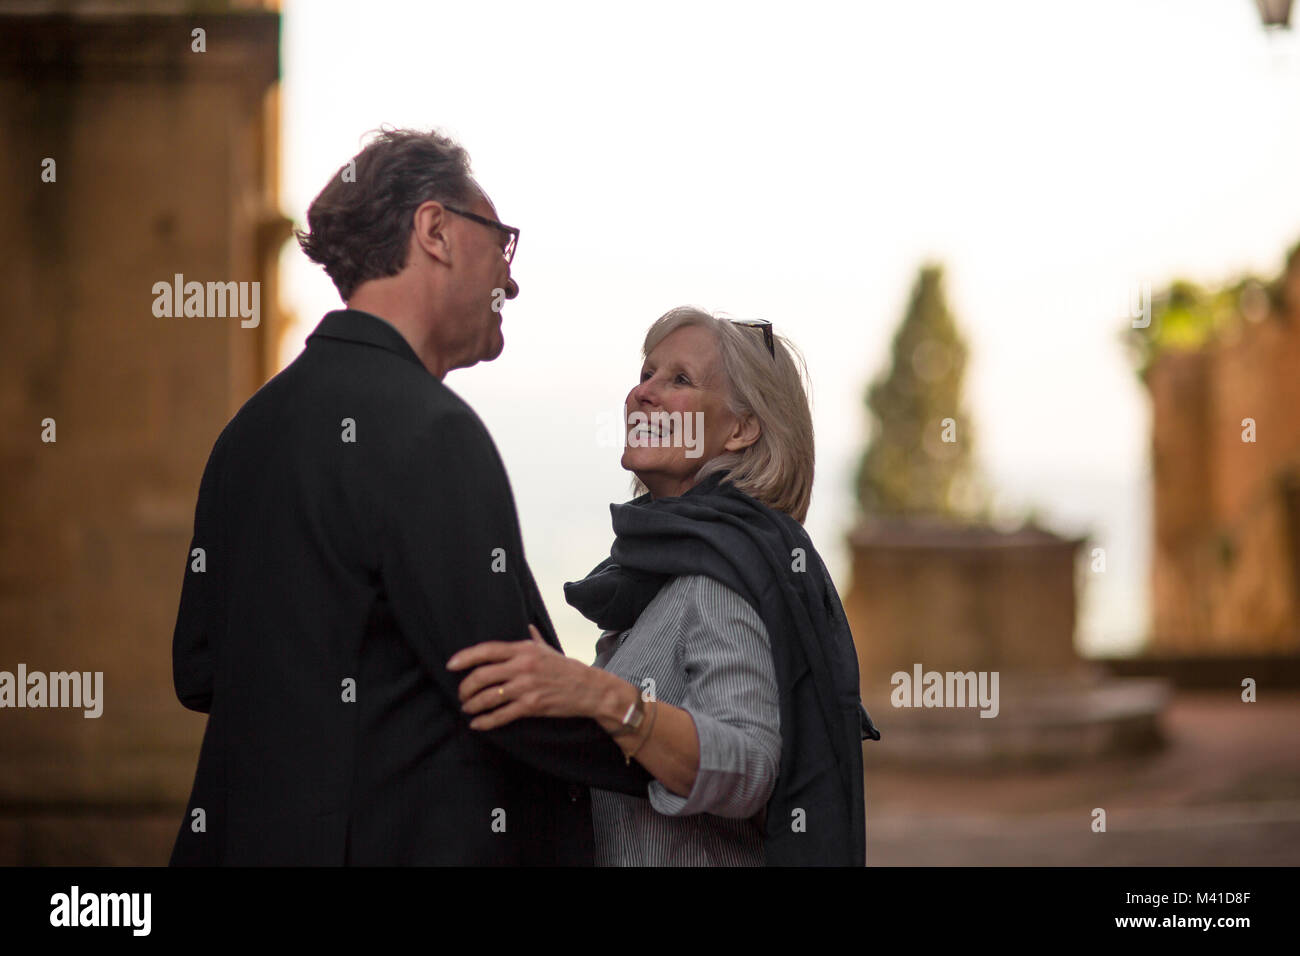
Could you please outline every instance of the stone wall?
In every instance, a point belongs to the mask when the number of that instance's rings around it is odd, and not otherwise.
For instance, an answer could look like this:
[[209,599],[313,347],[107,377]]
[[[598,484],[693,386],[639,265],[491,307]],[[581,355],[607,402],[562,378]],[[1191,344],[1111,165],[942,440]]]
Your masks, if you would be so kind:
[[[199,480],[210,447],[229,417],[272,371],[277,326],[275,256],[289,229],[277,206],[279,14],[253,11],[230,14],[120,16],[79,14],[0,16],[0,235],[6,305],[0,318],[0,671],[103,671],[103,716],[87,720],[79,710],[0,709],[0,863],[164,863],[188,793],[205,718],[181,709],[172,690],[170,646]],[[156,318],[154,286],[179,274],[192,281],[260,282],[261,322],[246,329],[238,317]],[[206,53],[192,52],[191,29],[206,30]],[[43,420],[55,420],[55,442],[43,441]],[[46,158],[54,159],[54,182],[41,181]]]
[[[1300,502],[1296,490],[1300,475],[1300,256],[1293,256],[1284,282],[1284,305],[1257,321],[1243,320],[1228,333],[1197,351],[1161,354],[1153,363],[1146,378],[1153,404],[1153,479],[1155,530],[1152,576],[1154,619],[1150,650],[1160,653],[1300,652]],[[1243,441],[1244,419],[1255,422],[1255,441]]]

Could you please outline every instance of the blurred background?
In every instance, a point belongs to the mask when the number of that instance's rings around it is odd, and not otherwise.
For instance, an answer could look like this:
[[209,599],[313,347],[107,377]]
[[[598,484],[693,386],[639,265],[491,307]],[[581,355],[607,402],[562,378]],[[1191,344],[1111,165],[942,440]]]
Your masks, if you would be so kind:
[[[869,864],[1293,864],[1300,861],[1300,59],[1290,0],[800,4],[663,3],[635,11],[599,5],[125,1],[0,3],[0,267],[9,301],[0,322],[0,671],[103,671],[105,712],[0,708],[0,865],[165,863],[188,795],[205,719],[175,701],[169,649],[200,474],[215,436],[254,390],[296,356],[323,313],[342,306],[331,283],[290,238],[314,196],[380,124],[442,129],[465,144],[502,220],[521,229],[501,358],[447,378],[490,427],[512,480],[530,562],[569,655],[590,661],[598,631],[563,602],[562,582],[580,578],[609,551],[609,503],[630,498],[630,482],[605,434],[638,372],[645,329],[677,304],[770,321],[808,360],[819,464],[808,528],[836,579],[858,642],[864,700],[884,737],[864,745]],[[999,672],[1001,712],[894,707],[891,677],[914,670]],[[260,283],[261,320],[155,316],[153,284],[188,280]]]

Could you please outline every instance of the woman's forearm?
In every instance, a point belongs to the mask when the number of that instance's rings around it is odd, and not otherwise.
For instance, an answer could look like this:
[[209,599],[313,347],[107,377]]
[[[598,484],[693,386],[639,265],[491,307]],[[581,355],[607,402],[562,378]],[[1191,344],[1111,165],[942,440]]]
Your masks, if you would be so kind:
[[[669,791],[680,796],[689,796],[694,786],[699,766],[699,742],[694,720],[686,710],[660,702],[647,705],[646,717],[637,733],[620,734],[614,738],[626,755],[635,752],[635,759]],[[622,719],[640,695],[640,689],[627,681],[606,671],[592,667],[590,674],[598,690],[591,698],[597,702],[592,717],[609,733],[613,734],[622,728]]]

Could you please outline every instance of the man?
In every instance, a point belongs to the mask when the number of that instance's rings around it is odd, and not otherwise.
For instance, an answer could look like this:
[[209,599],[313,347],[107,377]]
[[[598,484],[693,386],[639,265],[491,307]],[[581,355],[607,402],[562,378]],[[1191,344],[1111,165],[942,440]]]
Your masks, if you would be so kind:
[[458,649],[487,640],[527,639],[529,623],[560,647],[524,556],[512,494],[496,448],[475,412],[441,382],[448,371],[493,359],[503,350],[500,305],[519,293],[509,269],[518,232],[498,222],[495,209],[471,177],[465,150],[438,134],[401,130],[382,132],[333,178],[308,209],[309,233],[297,236],[306,254],[329,273],[348,308],[326,314],[299,357],[251,398],[217,438],[202,479],[173,646],[175,688],[183,705],[209,715],[191,798],[171,859],[180,864],[590,864],[593,855],[588,785],[643,794],[650,777],[591,719],[528,719],[483,733],[469,728],[447,660]]

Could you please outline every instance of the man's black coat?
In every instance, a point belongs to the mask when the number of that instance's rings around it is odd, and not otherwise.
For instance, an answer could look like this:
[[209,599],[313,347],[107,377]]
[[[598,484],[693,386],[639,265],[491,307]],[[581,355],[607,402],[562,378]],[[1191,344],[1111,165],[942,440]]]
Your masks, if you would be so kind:
[[525,639],[531,622],[553,646],[560,646],[527,564],[507,474],[485,427],[469,406],[427,371],[395,327],[370,314],[345,309],[325,315],[300,357],[250,398],[217,439],[202,479],[173,645],[174,681],[183,705],[209,715],[190,801],[171,859],[172,865],[345,864],[589,864],[594,850],[588,785],[644,795],[648,776],[590,719],[523,719],[493,731],[471,731],[456,694],[461,674],[444,666],[455,650],[483,641]]

